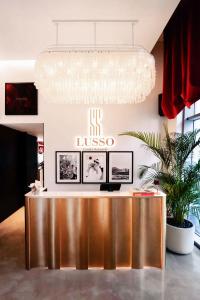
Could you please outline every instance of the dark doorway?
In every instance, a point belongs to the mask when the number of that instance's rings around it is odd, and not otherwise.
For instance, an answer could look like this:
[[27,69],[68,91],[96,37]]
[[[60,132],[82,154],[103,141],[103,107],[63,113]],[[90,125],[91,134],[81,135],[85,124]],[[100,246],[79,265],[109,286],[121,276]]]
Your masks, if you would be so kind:
[[[28,185],[36,179],[38,179],[38,138],[36,134],[34,134],[34,124],[11,124],[0,125],[0,176],[1,188],[0,211],[0,222],[8,217],[17,210],[24,205],[24,194],[29,191]],[[32,133],[31,130],[26,130],[27,128],[31,129],[32,127],[33,131]],[[43,123],[42,126],[43,131]]]

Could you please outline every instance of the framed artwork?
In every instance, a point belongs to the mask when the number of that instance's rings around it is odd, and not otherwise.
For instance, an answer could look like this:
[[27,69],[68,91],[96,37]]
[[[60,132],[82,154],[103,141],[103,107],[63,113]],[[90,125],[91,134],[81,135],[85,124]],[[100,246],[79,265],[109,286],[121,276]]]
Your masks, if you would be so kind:
[[109,163],[108,170],[108,181],[111,183],[121,183],[126,184],[133,183],[133,151],[111,151],[109,152],[108,153],[108,159]]
[[107,152],[105,151],[83,151],[82,154],[82,183],[90,183],[90,184],[94,183],[98,184],[99,183],[105,183],[107,180]]
[[79,151],[56,151],[56,183],[71,183],[69,184],[77,183],[81,183],[81,152]]
[[35,83],[5,83],[5,115],[37,115],[38,113],[38,95],[37,90],[34,84]]

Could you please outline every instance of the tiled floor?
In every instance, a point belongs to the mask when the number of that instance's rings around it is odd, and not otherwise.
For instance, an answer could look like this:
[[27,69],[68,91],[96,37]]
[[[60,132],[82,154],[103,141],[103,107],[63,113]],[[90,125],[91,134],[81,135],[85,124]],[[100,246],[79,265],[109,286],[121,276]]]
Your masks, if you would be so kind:
[[104,271],[106,270],[88,270],[84,271],[72,270],[57,270],[35,269],[28,271],[24,270],[24,210],[22,209],[15,214],[0,224],[0,300],[30,300],[34,299],[57,300],[63,299],[72,300],[88,300],[92,299],[99,300],[176,300],[200,300],[200,251],[196,248],[191,255],[184,256],[174,255],[167,252],[167,261],[166,270],[162,271],[158,269]]

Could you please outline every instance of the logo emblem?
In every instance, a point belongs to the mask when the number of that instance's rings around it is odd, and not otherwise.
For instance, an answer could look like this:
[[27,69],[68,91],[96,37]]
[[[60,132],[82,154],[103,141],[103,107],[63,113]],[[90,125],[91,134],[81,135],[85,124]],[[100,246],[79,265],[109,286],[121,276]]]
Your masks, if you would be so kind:
[[103,134],[103,128],[102,124],[103,116],[102,110],[99,108],[90,108],[89,111],[89,119],[90,123],[89,126],[89,130],[90,136],[95,136],[95,137],[104,135]]
[[111,147],[115,146],[115,141],[114,137],[110,136],[106,136],[106,138],[103,134],[103,113],[102,109],[98,108],[91,108],[89,109],[88,120],[88,136],[82,136],[76,137],[75,143],[78,148],[102,149],[103,148]]

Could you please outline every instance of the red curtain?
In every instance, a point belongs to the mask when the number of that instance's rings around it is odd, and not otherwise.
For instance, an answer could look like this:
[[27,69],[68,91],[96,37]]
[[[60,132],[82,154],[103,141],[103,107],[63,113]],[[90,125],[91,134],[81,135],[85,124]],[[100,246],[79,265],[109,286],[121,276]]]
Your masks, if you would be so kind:
[[178,113],[186,106],[189,107],[200,98],[200,0],[182,0],[169,21],[164,31],[164,64],[163,87],[162,108],[165,116],[170,119],[175,118]]

